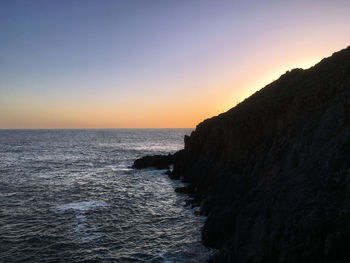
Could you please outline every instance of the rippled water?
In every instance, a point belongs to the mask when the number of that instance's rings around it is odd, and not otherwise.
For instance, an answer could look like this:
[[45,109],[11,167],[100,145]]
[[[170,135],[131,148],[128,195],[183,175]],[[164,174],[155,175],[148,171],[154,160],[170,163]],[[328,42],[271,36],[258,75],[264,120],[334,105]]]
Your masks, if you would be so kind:
[[203,262],[211,252],[200,244],[200,229],[204,219],[195,215],[192,210],[183,206],[186,196],[174,192],[174,188],[182,184],[177,181],[172,181],[160,171],[147,170],[137,171],[129,168],[135,158],[148,154],[157,154],[173,152],[183,147],[183,135],[190,133],[189,129],[173,129],[169,130],[54,130],[0,131],[0,262]]

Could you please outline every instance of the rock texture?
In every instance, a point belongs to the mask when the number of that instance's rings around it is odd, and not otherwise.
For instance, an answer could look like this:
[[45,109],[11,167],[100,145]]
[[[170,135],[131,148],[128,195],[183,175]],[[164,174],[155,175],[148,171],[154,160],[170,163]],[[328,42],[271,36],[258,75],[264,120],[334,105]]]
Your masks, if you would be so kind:
[[149,168],[162,169],[169,169],[169,165],[174,163],[174,155],[170,154],[166,155],[161,155],[145,156],[141,158],[134,161],[132,168],[139,169]]
[[179,152],[174,160],[173,177],[181,176],[189,185],[186,190],[200,205],[202,215],[207,215],[207,219],[202,231],[203,244],[219,249],[218,253],[211,258],[209,262],[271,263],[350,262],[350,46],[324,60],[308,70],[296,69],[288,72],[229,111],[200,123],[191,135],[185,137],[185,148]]

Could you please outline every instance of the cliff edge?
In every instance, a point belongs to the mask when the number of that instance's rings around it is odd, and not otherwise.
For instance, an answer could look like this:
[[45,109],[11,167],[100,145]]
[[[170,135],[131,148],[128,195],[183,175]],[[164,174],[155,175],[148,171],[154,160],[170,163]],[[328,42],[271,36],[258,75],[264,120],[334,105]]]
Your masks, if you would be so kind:
[[185,148],[176,154],[172,176],[179,177],[190,185],[186,189],[200,205],[201,213],[208,216],[202,231],[203,244],[219,249],[218,253],[208,260],[212,262],[261,263],[350,262],[350,46],[323,60],[312,68],[306,70],[298,69],[291,70],[232,109],[224,113],[200,123],[191,135],[185,137]]

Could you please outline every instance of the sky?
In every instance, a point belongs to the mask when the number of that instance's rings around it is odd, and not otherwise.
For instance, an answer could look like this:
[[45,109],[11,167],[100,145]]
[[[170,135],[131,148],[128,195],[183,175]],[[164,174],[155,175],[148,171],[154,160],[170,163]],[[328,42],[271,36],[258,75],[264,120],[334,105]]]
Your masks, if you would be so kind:
[[296,0],[292,1],[256,0],[237,1],[191,0],[45,0],[0,0],[0,129],[90,128],[177,128],[194,127],[205,119],[226,111],[288,70],[294,68],[308,68],[327,56],[350,45],[350,0]]

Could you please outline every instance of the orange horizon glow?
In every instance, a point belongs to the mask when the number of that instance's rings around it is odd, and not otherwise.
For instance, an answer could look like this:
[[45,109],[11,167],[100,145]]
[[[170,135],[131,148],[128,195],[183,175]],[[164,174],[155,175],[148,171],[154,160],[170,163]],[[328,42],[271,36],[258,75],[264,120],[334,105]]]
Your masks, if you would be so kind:
[[[16,22],[12,24],[0,19],[0,24],[6,29],[5,42],[0,43],[0,98],[0,129],[53,129],[124,128],[193,128],[202,121],[226,111],[293,68],[308,68],[350,44],[350,20],[347,13],[350,3],[339,0],[332,2],[320,1],[316,10],[311,1],[274,4],[264,4],[258,1],[250,3],[227,3],[215,4],[205,1],[194,1],[192,5],[175,5],[165,4],[161,7],[155,2],[145,5],[141,12],[132,5],[119,6],[115,3],[104,2],[73,6],[69,9],[58,9],[50,3],[45,3],[46,12],[39,12],[42,5],[28,13],[25,8],[5,8],[2,16]],[[117,13],[122,7],[129,11],[119,13],[117,24],[115,14],[105,15],[106,10],[113,9]],[[129,13],[134,15],[134,20],[129,20]],[[93,13],[98,9],[102,13]],[[97,16],[90,19],[92,13]]]
[[[26,103],[26,97],[21,98],[19,105],[14,103],[11,112],[11,104],[7,109],[9,114],[0,114],[0,123],[6,123],[10,129],[116,129],[120,128],[124,129],[133,128],[193,128],[205,119],[215,116],[230,109],[243,100],[273,81],[277,79],[288,70],[295,68],[301,68],[306,69],[311,67],[318,63],[321,59],[332,54],[334,50],[329,50],[326,54],[319,57],[313,56],[303,59],[295,59],[295,55],[292,54],[290,60],[288,59],[279,63],[274,61],[265,67],[252,70],[243,71],[236,80],[226,79],[217,81],[222,94],[218,93],[215,87],[215,81],[206,87],[206,94],[199,94],[198,98],[189,100],[179,98],[175,98],[182,101],[180,105],[175,102],[164,100],[164,102],[158,102],[151,105],[139,105],[137,109],[132,109],[123,104],[121,108],[128,109],[128,111],[124,111],[114,105],[113,100],[106,102],[106,100],[99,104],[95,102],[92,107],[88,107],[74,103],[67,103],[63,109],[60,106],[61,103],[53,104]],[[16,111],[21,113],[16,116]],[[5,127],[0,127],[3,129],[9,129]]]

